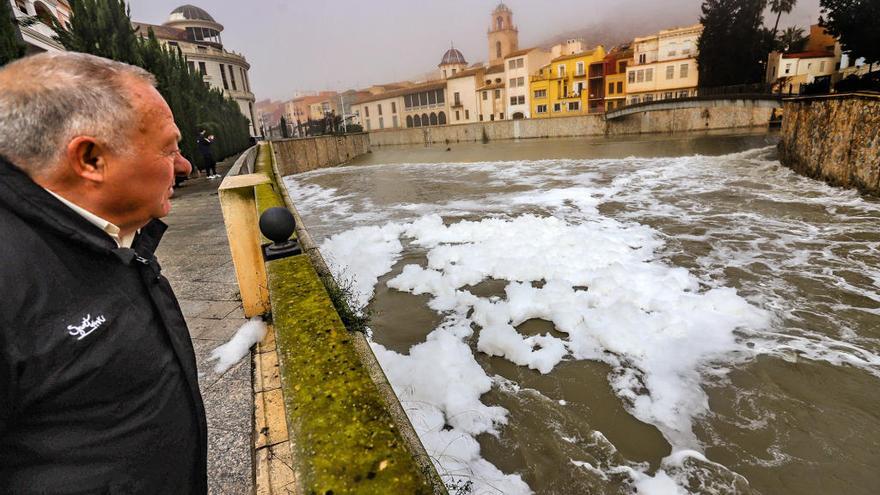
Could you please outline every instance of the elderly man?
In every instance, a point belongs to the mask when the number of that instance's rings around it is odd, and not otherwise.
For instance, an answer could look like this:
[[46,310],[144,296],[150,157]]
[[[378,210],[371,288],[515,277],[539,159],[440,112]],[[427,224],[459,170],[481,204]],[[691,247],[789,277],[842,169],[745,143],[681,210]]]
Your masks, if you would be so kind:
[[88,55],[69,53],[45,53],[17,61],[0,69],[0,423],[0,493],[113,493],[181,494],[206,492],[206,421],[198,384],[192,343],[176,299],[153,254],[166,226],[157,219],[169,213],[175,173],[189,173],[191,167],[178,148],[180,136],[169,107],[154,87],[152,75],[135,67]]

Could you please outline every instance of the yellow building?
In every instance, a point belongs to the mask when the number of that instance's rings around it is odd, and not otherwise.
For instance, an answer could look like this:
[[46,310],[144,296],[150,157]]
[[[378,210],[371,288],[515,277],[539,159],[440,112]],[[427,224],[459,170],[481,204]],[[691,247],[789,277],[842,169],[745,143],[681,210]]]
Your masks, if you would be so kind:
[[605,60],[605,108],[607,112],[626,105],[627,83],[627,66],[632,63],[633,55],[632,49],[628,45],[614,49],[607,54]]
[[[591,101],[601,102],[604,92],[604,59],[606,55],[604,47],[600,45],[592,50],[555,58],[547,65],[541,68],[536,75],[530,76],[531,112],[532,118],[544,118],[590,114]],[[604,111],[604,104],[592,105],[598,111]]]
[[663,30],[656,34],[634,39],[633,44],[633,62],[627,66],[627,104],[635,104],[660,100],[692,97],[697,95],[698,80],[697,59],[698,41],[703,30],[702,25],[697,24],[689,27]]

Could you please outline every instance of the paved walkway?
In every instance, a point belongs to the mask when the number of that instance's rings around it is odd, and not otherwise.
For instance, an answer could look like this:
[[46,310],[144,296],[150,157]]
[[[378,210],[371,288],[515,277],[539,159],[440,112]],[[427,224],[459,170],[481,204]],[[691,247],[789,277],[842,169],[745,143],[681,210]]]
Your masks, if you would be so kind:
[[[243,314],[217,192],[221,180],[189,179],[178,189],[172,202],[172,213],[164,220],[169,226],[157,253],[164,274],[169,280],[179,300],[193,340],[199,372],[199,381],[206,408],[208,427],[208,473],[210,494],[250,495],[253,491],[252,446],[253,408],[251,358],[247,356],[221,376],[213,371],[213,363],[207,361],[211,351],[228,340],[245,321]],[[224,174],[232,164],[231,160],[217,166]]]

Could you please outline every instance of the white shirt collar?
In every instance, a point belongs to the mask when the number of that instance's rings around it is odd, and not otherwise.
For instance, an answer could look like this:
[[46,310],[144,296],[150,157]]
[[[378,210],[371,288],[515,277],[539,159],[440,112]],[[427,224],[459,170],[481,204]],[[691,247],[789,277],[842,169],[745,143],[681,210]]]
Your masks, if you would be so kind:
[[130,248],[133,242],[137,232],[133,232],[125,236],[120,237],[120,230],[118,226],[102,218],[75,204],[52,191],[44,188],[48,192],[72,210],[94,225],[98,227],[112,238],[116,243],[118,247],[126,248]]

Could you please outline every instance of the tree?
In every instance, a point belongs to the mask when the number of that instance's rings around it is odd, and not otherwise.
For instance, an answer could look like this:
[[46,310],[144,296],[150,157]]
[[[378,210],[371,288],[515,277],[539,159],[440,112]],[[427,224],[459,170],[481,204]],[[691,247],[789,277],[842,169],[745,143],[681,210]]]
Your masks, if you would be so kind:
[[0,67],[11,61],[19,58],[23,56],[25,52],[25,47],[21,41],[17,21],[11,9],[11,4],[4,0],[0,2]]
[[783,52],[798,52],[803,50],[808,39],[805,33],[804,29],[792,26],[785,29],[779,36],[777,40],[778,46]]
[[290,137],[289,134],[288,124],[285,116],[282,116],[280,120],[280,124],[282,137],[286,139]]
[[53,27],[58,41],[69,51],[83,52],[135,65],[140,65],[137,52],[138,38],[131,24],[130,11],[123,0],[78,0],[71,3],[71,13],[69,25],[62,25],[57,19],[53,19]]
[[777,16],[772,33],[775,39],[776,37],[780,20],[783,13],[790,13],[793,9],[797,2],[797,0],[770,0],[769,3],[771,12],[777,14]]
[[763,26],[763,12],[767,5],[766,0],[705,0],[702,6],[701,24],[705,27],[698,43],[698,59],[699,83],[701,87],[714,87],[754,83],[763,80],[767,56],[773,43],[773,33]]
[[838,38],[845,52],[849,52],[852,58],[864,58],[873,68],[873,64],[880,62],[880,31],[877,27],[877,21],[880,17],[880,0],[820,0],[820,17],[819,24],[827,30],[829,34]]

